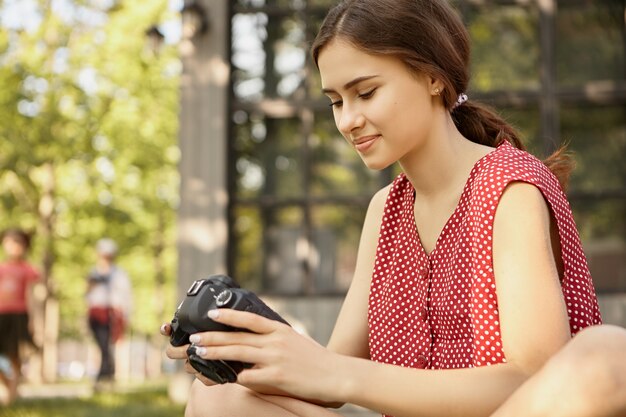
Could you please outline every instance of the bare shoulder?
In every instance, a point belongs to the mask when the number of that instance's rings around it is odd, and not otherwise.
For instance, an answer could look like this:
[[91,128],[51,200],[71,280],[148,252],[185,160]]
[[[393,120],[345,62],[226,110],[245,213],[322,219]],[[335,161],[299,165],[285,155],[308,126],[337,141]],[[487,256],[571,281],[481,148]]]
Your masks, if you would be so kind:
[[376,192],[370,201],[368,209],[368,215],[377,216],[375,217],[382,218],[383,213],[385,204],[391,188],[393,184],[389,184]]
[[542,193],[536,185],[521,181],[516,181],[511,183],[505,188],[501,197],[498,209],[501,207],[510,208],[516,208],[518,211],[525,208],[540,207],[545,207],[547,210],[547,203]]
[[[391,188],[390,184],[375,193],[369,204],[364,222],[359,248],[360,256],[358,257],[365,257],[369,259],[364,263],[373,265],[373,259],[375,252],[375,248],[384,212],[385,204]],[[357,270],[361,263],[357,258]]]
[[494,233],[499,229],[518,229],[533,226],[533,230],[528,230],[529,232],[534,231],[538,232],[549,231],[550,213],[548,204],[541,191],[535,185],[524,182],[513,182],[506,187],[500,199],[496,212],[494,223]]
[[377,191],[374,195],[371,200],[371,204],[375,204],[376,206],[380,206],[381,211],[384,205],[389,194],[391,187],[392,189],[392,184],[390,184],[386,186]]
[[496,210],[493,226],[493,243],[494,261],[499,264],[498,259],[506,259],[506,262],[525,263],[531,260],[535,263],[539,262],[554,263],[554,258],[551,243],[551,213],[547,202],[542,193],[535,185],[524,182],[513,182],[507,186],[503,192]]
[[[370,201],[366,214],[363,226],[360,246],[363,247],[368,245],[368,241],[373,240],[377,240],[379,229],[380,228],[384,212],[384,207],[392,185],[389,185],[376,192]],[[369,242],[370,246],[373,242]]]

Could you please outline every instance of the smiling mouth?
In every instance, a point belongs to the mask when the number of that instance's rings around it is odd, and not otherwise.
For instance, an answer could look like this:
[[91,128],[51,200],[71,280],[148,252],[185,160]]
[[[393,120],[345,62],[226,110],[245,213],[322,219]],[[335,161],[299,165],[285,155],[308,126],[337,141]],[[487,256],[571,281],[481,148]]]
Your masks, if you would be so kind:
[[380,135],[371,135],[373,136],[368,136],[359,138],[353,141],[353,144],[356,150],[361,153],[366,152],[380,137]]

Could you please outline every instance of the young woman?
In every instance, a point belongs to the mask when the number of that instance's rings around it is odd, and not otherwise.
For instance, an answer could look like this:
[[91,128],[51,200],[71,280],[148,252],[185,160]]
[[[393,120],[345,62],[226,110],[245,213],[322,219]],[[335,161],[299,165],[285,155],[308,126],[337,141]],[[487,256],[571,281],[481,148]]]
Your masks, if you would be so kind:
[[[369,168],[379,170],[397,162],[404,172],[372,198],[364,223],[354,278],[326,349],[284,325],[251,314],[224,309],[208,312],[215,321],[253,331],[249,333],[202,332],[191,337],[202,358],[252,362],[256,366],[239,374],[237,384],[214,386],[201,375],[193,386],[186,416],[337,416],[325,407],[349,402],[393,416],[484,416],[490,414],[580,330],[601,321],[593,286],[569,206],[557,177],[567,178],[569,162],[562,152],[554,155],[544,164],[524,151],[516,132],[494,113],[465,95],[469,81],[469,38],[460,18],[445,0],[347,0],[330,10],[311,49],[320,71],[324,93],[329,97],[337,128]],[[186,358],[185,346],[167,350],[171,358]]]

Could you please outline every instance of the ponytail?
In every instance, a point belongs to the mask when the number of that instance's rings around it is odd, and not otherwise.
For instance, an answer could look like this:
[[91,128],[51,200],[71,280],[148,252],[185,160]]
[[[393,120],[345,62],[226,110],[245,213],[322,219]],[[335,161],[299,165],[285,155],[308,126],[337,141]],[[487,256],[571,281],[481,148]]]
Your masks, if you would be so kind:
[[496,147],[506,139],[517,148],[524,150],[525,148],[520,139],[519,133],[490,107],[475,101],[469,101],[457,107],[451,112],[452,118],[459,132],[465,137],[474,142],[492,147]]
[[[452,118],[459,132],[465,137],[474,142],[492,147],[499,146],[505,139],[518,149],[526,150],[517,131],[491,108],[486,105],[472,101],[468,101],[454,108],[451,112]],[[569,183],[569,178],[575,164],[571,153],[566,149],[567,145],[563,145],[552,154],[542,161],[558,179],[564,191],[566,191]]]
[[560,146],[557,150],[548,157],[543,160],[544,164],[553,172],[558,179],[564,192],[568,191],[569,181],[572,172],[575,167],[575,161],[572,152],[567,149],[567,145],[565,144]]

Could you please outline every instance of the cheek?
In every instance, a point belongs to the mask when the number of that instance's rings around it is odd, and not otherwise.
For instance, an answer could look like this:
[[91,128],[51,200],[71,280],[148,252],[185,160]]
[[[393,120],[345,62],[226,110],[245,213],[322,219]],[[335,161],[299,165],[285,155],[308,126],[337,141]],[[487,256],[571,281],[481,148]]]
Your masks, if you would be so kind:
[[390,106],[390,113],[393,120],[393,125],[402,130],[420,129],[431,121],[434,115],[432,113],[432,109],[429,103],[424,100],[418,93],[393,102],[393,106]]
[[340,131],[339,127],[340,117],[339,112],[335,110],[333,110],[333,118],[335,125],[335,126],[338,131]]
[[348,137],[340,130],[339,125],[340,119],[340,115],[339,111],[335,111],[337,110],[333,111],[333,117],[336,129],[344,139],[347,143],[348,142],[351,146],[352,144]]
[[419,112],[417,112],[414,103],[406,103],[395,101],[386,109],[387,119],[387,125],[398,133],[406,133],[411,130],[414,129],[419,122]]
[[404,124],[406,119],[411,120],[411,116],[416,105],[414,95],[401,90],[400,88],[387,89],[376,101],[375,105],[370,106],[368,114],[370,120],[376,124],[383,124],[390,128],[395,129],[399,127],[398,123]]

